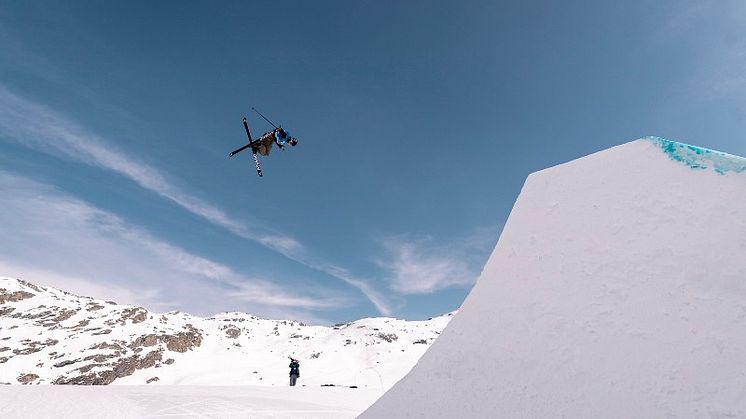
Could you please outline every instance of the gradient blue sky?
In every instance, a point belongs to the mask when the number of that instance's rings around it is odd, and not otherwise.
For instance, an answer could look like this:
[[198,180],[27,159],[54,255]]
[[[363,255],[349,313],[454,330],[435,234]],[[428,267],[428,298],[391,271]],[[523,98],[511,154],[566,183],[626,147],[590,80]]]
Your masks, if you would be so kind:
[[[527,174],[646,135],[655,135],[746,156],[746,2],[725,0],[446,2],[432,1],[48,2],[0,0],[0,274],[160,310],[182,310],[204,315],[228,310],[326,323],[383,315],[419,320],[456,309],[464,299],[490,253]],[[256,177],[249,153],[228,160],[227,153],[246,142],[240,118],[247,115],[256,135],[271,127],[250,112],[254,105],[301,139],[298,147],[263,158],[264,178]]]

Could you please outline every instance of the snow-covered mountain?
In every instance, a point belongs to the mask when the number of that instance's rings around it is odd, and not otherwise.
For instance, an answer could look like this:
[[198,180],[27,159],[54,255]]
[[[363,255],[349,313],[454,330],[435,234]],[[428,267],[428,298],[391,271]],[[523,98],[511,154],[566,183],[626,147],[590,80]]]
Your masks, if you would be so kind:
[[10,278],[0,278],[0,384],[143,384],[288,385],[288,355],[301,361],[301,376],[297,385],[317,386],[322,385],[351,386],[387,389],[407,373],[449,322],[453,313],[423,321],[407,321],[390,318],[368,318],[332,327],[307,325],[292,320],[267,320],[243,313],[226,313],[207,318],[202,318],[179,312],[152,313],[144,308],[78,296],[57,289]]

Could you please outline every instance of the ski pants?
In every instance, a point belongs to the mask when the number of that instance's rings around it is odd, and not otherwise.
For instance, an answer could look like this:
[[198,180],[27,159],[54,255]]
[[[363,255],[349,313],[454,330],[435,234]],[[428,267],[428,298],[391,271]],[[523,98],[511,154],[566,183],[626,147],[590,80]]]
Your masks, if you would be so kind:
[[255,147],[258,153],[263,156],[268,156],[271,150],[272,146],[274,142],[274,135],[266,135],[255,141],[258,143]]
[[290,386],[295,386],[298,375],[290,375]]

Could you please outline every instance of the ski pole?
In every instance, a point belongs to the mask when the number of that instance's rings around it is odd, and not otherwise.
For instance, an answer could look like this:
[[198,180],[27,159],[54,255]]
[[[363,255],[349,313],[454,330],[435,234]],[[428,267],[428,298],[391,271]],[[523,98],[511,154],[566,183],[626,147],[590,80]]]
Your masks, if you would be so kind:
[[252,107],[252,111],[253,110],[258,114],[266,121],[272,125],[273,127],[277,129],[278,127],[254,107]]

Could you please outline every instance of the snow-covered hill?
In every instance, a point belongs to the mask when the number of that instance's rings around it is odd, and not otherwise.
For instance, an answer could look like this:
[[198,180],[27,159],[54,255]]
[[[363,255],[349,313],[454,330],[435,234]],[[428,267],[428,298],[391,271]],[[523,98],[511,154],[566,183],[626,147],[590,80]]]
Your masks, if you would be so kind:
[[408,372],[448,323],[453,313],[425,321],[407,321],[390,318],[370,318],[332,327],[307,325],[292,320],[267,320],[243,313],[226,313],[203,319],[182,312],[152,313],[144,308],[77,296],[60,290],[10,278],[0,278],[0,383],[17,384],[112,384],[287,385],[289,355],[301,361],[301,376],[297,385],[318,386],[322,385],[351,386],[387,389]]

